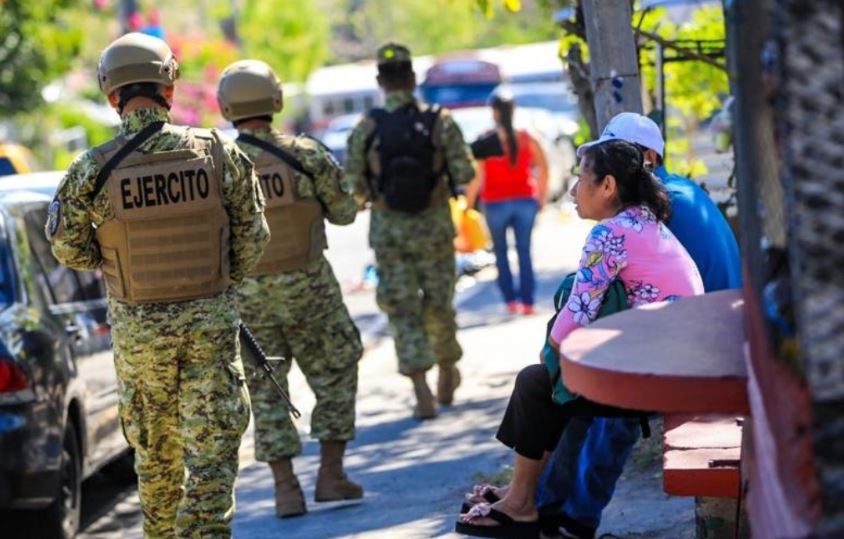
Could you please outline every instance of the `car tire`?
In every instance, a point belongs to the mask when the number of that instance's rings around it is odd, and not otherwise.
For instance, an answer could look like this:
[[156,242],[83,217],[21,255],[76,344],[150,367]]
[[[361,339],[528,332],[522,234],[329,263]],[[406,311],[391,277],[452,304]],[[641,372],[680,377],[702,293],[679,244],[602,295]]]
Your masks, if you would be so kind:
[[64,435],[63,446],[60,469],[59,491],[56,498],[39,517],[41,534],[45,539],[72,539],[78,531],[80,523],[81,509],[82,456],[79,442],[73,424],[69,422]]
[[130,485],[137,483],[137,475],[134,468],[134,450],[128,449],[121,455],[105,466],[101,470],[104,475],[113,481],[122,484]]

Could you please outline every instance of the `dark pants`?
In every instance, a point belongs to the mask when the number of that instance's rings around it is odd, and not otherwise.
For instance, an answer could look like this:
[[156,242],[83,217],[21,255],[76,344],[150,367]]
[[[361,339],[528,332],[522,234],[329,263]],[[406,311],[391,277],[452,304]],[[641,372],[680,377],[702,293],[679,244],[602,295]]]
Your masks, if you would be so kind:
[[641,420],[637,418],[596,418],[574,417],[568,424],[540,478],[536,494],[536,506],[542,516],[565,514],[582,525],[595,529],[599,528],[602,511],[610,503],[617,482],[641,432]]
[[519,300],[526,305],[534,305],[535,281],[531,257],[531,236],[538,209],[538,202],[533,197],[499,202],[487,202],[484,206],[485,217],[492,237],[498,275],[497,283],[506,303],[514,302],[516,298],[508,257],[507,230],[513,228],[519,265]]
[[574,417],[641,417],[643,412],[618,408],[593,402],[581,397],[562,405],[555,404],[552,398],[552,386],[549,374],[545,366],[540,364],[535,364],[524,368],[517,376],[515,386],[500,426],[496,436],[503,444],[514,449],[520,455],[531,460],[540,460],[545,452],[553,452],[570,419]]

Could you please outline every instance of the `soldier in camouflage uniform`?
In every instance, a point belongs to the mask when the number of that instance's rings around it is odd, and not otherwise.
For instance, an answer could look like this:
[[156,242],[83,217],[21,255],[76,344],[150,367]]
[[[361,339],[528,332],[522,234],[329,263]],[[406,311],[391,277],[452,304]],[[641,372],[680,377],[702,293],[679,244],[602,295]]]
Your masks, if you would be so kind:
[[[266,214],[271,230],[271,240],[260,262],[239,288],[240,313],[268,354],[287,358],[275,369],[276,377],[286,390],[291,361],[294,357],[317,399],[311,420],[311,435],[320,440],[321,462],[315,492],[316,502],[361,498],[364,490],[347,478],[342,468],[346,443],[355,437],[355,404],[357,385],[357,365],[362,353],[360,336],[345,306],[338,283],[323,251],[327,247],[324,220],[340,226],[354,222],[358,206],[342,182],[342,171],[326,148],[311,138],[284,135],[272,129],[272,117],[283,108],[281,83],[268,65],[255,59],[236,62],[223,71],[217,95],[223,115],[240,132],[236,142],[254,161],[267,204]],[[295,427],[270,382],[245,363],[255,419],[255,459],[269,463],[275,479],[276,515],[284,518],[306,513],[304,496],[292,468],[291,458],[301,452],[301,444]]]
[[[445,406],[452,403],[454,390],[459,383],[459,372],[455,365],[463,353],[456,339],[456,314],[452,304],[456,274],[453,240],[455,234],[448,203],[450,192],[448,176],[455,185],[467,183],[474,177],[473,161],[459,129],[447,110],[440,110],[431,130],[430,142],[435,146],[437,159],[443,164],[424,209],[413,214],[389,208],[377,186],[379,167],[377,127],[372,113],[362,120],[349,136],[346,169],[347,180],[351,183],[360,203],[371,202],[372,213],[369,241],[375,252],[378,274],[377,303],[388,316],[399,362],[399,372],[411,378],[417,400],[414,416],[423,419],[436,417],[435,402],[426,381],[426,371],[436,364],[440,367],[436,399]],[[377,55],[379,85],[385,93],[385,114],[389,115],[413,105],[421,114],[431,108],[415,101],[414,94],[416,82],[408,49],[402,45],[388,44],[379,49]]]
[[98,66],[99,86],[122,119],[118,138],[83,154],[72,163],[50,206],[46,232],[58,261],[77,270],[102,270],[106,280],[119,392],[119,411],[124,433],[135,454],[145,538],[229,538],[234,510],[234,484],[238,468],[238,449],[249,418],[249,398],[239,351],[236,300],[233,288],[259,260],[270,234],[263,213],[264,202],[250,160],[232,143],[221,140],[216,132],[171,125],[168,117],[179,66],[164,41],[144,34],[126,34],[104,50]]

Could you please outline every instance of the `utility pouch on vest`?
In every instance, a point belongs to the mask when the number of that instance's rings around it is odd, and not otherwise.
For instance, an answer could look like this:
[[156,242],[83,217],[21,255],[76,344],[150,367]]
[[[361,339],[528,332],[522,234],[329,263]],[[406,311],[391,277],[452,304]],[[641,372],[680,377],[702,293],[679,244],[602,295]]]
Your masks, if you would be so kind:
[[[185,301],[217,295],[229,287],[229,220],[223,204],[222,189],[222,145],[212,136],[193,135],[190,147],[145,154],[133,153],[116,164],[107,164],[114,168],[104,185],[115,217],[99,226],[96,233],[103,260],[102,268],[110,294],[118,300],[132,304]],[[98,159],[112,160],[116,152],[95,153]]]
[[255,169],[266,201],[264,213],[270,229],[270,239],[259,262],[249,274],[255,276],[279,273],[301,269],[319,257],[327,245],[323,208],[318,199],[300,197],[296,189],[297,173],[303,174],[313,180],[312,174],[293,156],[281,148],[266,141],[247,135],[240,135],[237,140],[264,150],[255,160]]

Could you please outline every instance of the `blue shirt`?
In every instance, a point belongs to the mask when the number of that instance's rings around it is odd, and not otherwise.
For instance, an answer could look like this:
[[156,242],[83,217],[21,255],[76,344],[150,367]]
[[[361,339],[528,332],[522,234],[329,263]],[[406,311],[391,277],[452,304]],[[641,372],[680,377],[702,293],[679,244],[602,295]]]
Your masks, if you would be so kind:
[[654,171],[670,195],[672,214],[667,226],[686,249],[696,264],[701,275],[706,292],[735,288],[740,288],[742,284],[740,256],[737,241],[726,219],[716,205],[701,187],[687,178],[669,173],[663,165]]

